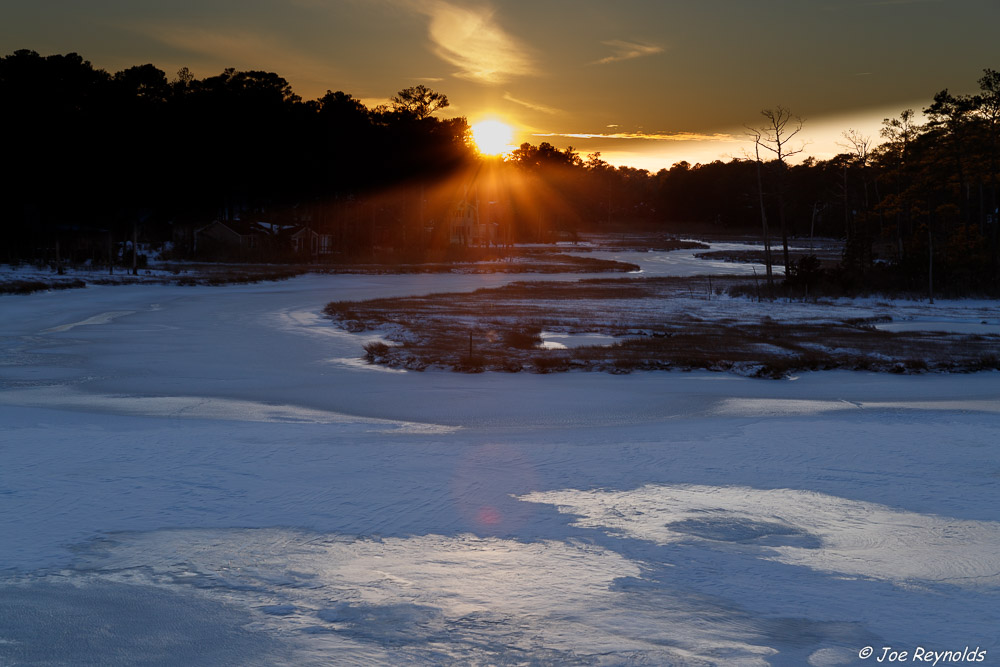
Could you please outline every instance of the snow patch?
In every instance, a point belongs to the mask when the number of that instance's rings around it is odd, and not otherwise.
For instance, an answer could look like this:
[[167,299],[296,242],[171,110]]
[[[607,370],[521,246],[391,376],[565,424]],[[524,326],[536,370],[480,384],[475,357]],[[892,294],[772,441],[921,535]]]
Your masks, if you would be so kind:
[[670,486],[648,485],[632,491],[570,490],[530,493],[519,497],[523,501],[556,505],[560,512],[582,516],[575,525],[606,530],[610,533],[663,545],[694,540],[715,543],[726,549],[737,549],[767,559],[827,572],[892,581],[945,583],[962,587],[1000,587],[1000,522],[962,520],[899,510],[873,503],[855,501],[811,491],[687,485]]

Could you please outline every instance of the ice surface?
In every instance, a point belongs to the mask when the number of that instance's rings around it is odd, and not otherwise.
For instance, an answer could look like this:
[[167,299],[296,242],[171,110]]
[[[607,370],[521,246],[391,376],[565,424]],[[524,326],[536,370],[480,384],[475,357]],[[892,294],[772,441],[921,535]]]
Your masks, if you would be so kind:
[[976,335],[1000,335],[1000,322],[982,320],[944,319],[931,319],[915,318],[903,321],[877,324],[876,328],[887,331],[898,332],[929,331]]
[[279,638],[266,636],[248,627],[253,619],[248,611],[185,592],[131,582],[127,584],[77,576],[69,580],[47,579],[4,584],[0,601],[0,662],[6,665],[91,665],[95,666],[162,665],[195,665],[263,666],[286,663],[294,651]]
[[68,331],[79,326],[95,325],[106,324],[122,316],[133,314],[136,311],[110,311],[112,312],[101,313],[87,318],[78,322],[74,322],[53,327],[42,331],[41,334],[54,333],[60,333]]
[[[635,264],[639,265],[643,276],[649,277],[670,276],[725,275],[766,275],[766,266],[758,263],[737,263],[718,260],[701,259],[695,256],[707,251],[703,247],[699,249],[683,249],[666,252],[612,251],[598,251],[588,252],[585,256]],[[734,251],[761,250],[761,246],[754,246],[737,243],[712,243],[710,249],[721,251]],[[781,276],[782,270],[778,267],[775,272]]]
[[[328,301],[475,289],[511,282],[512,275],[306,276],[276,284],[219,287],[115,286],[0,298],[0,664],[652,664],[851,665],[864,645],[951,649],[968,644],[999,652],[1000,374],[897,376],[845,372],[807,373],[783,383],[713,373],[547,374],[387,373],[359,362],[367,336],[340,331],[320,314]],[[844,311],[892,318],[989,319],[990,302],[871,302],[844,303]],[[647,273],[740,271],[668,253],[635,253]],[[775,317],[814,316],[827,305],[773,304]],[[733,299],[707,303],[737,317],[760,306]]]
[[338,424],[367,431],[384,432],[449,433],[460,427],[355,416],[331,411],[284,404],[274,404],[232,399],[190,396],[139,396],[92,394],[61,387],[25,388],[16,394],[0,395],[0,403],[36,407],[43,406],[76,411],[192,419],[207,419],[248,422]]

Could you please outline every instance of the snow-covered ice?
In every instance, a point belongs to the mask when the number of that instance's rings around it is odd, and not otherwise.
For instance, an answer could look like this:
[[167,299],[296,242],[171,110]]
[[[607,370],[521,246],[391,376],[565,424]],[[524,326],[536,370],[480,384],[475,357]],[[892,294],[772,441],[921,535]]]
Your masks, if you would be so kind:
[[[585,256],[601,259],[617,261],[639,265],[644,276],[656,277],[663,276],[693,276],[714,274],[719,275],[751,275],[766,276],[766,268],[764,264],[749,262],[729,262],[719,259],[703,259],[695,256],[707,251],[703,248],[692,249],[680,249],[668,252],[648,252],[629,250],[600,250],[588,252]],[[711,251],[759,251],[763,247],[737,243],[711,243]],[[775,272],[782,274],[780,266]]]
[[[368,335],[340,331],[319,314],[327,301],[477,289],[517,280],[517,275],[306,276],[275,284],[214,287],[116,286],[0,298],[0,664],[515,664],[856,665],[861,648],[987,649],[986,665],[1000,654],[1000,374],[895,376],[848,372],[808,373],[784,382],[708,373],[564,374],[533,375],[382,372],[357,361]],[[983,318],[991,303],[940,303],[942,318]],[[900,317],[928,317],[927,304],[856,304]],[[634,253],[649,273],[669,274],[672,253]],[[685,258],[673,261],[680,274],[693,270]]]

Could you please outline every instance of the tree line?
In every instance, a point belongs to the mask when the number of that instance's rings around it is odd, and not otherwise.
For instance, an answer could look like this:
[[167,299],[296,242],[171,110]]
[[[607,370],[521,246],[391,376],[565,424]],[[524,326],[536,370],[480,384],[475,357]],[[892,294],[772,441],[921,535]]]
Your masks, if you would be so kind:
[[[827,161],[809,157],[795,164],[788,160],[804,148],[797,140],[803,122],[782,106],[762,111],[759,124],[746,126],[754,151],[745,157],[694,165],[682,161],[655,173],[626,167],[612,168],[595,153],[583,159],[573,151],[525,145],[512,154],[510,163],[519,169],[549,171],[551,183],[563,185],[566,200],[577,203],[578,222],[589,229],[646,224],[660,229],[751,233],[762,237],[769,275],[772,264],[788,266],[784,282],[831,280],[842,290],[883,289],[993,295],[1000,293],[998,166],[1000,143],[1000,73],[987,68],[979,80],[979,92],[968,96],[941,90],[923,111],[924,123],[911,108],[883,121],[878,139],[847,129],[840,144],[844,151]],[[824,270],[814,259],[794,260],[789,253],[789,238],[831,237],[845,241],[841,265]],[[771,253],[771,242],[779,244],[781,253]]]
[[[283,77],[271,72],[228,70],[199,80],[184,68],[171,78],[150,63],[108,74],[75,54],[44,56],[25,50],[0,58],[0,120],[8,130],[1,175],[0,228],[6,261],[50,256],[56,241],[94,237],[90,256],[97,257],[103,238],[127,240],[137,227],[148,237],[165,238],[171,228],[237,218],[304,225],[332,234],[339,257],[384,251],[413,252],[448,245],[447,220],[457,201],[475,199],[483,220],[502,226],[504,241],[533,241],[569,238],[582,231],[689,230],[750,233],[763,238],[769,264],[788,266],[787,278],[803,280],[821,270],[813,264],[799,266],[786,252],[790,239],[812,236],[844,239],[842,264],[824,276],[847,285],[997,294],[1000,283],[997,182],[1000,123],[1000,72],[984,69],[977,94],[936,93],[920,117],[911,109],[884,120],[880,138],[845,131],[842,153],[830,159],[791,161],[801,122],[783,107],[768,110],[747,129],[756,154],[704,164],[681,162],[657,172],[609,165],[599,154],[524,143],[500,162],[477,156],[466,118],[441,118],[448,97],[421,86],[403,89],[388,104],[370,108],[348,93],[329,91],[318,100],[302,100]],[[771,255],[772,239],[782,250]]]
[[330,91],[318,100],[303,101],[284,78],[272,72],[228,70],[199,80],[184,68],[172,79],[151,64],[131,67],[113,74],[96,68],[77,54],[43,56],[23,49],[0,59],[0,122],[7,129],[0,178],[4,186],[0,204],[0,232],[5,250],[0,261],[50,253],[55,238],[93,235],[129,238],[136,223],[148,234],[172,224],[206,224],[214,219],[230,220],[245,216],[287,223],[309,218],[316,202],[348,202],[404,184],[431,183],[465,166],[475,157],[468,144],[469,128],[464,118],[438,119],[430,114],[448,105],[447,97],[421,86],[404,89],[387,105],[370,109],[348,93]]

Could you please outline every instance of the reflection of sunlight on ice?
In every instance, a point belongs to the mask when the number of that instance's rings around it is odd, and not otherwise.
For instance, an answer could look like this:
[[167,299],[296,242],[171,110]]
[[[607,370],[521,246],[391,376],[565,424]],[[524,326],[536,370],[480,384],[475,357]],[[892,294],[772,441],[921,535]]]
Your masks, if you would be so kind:
[[769,646],[769,633],[753,618],[706,598],[648,583],[641,564],[606,548],[574,541],[544,540],[529,542],[468,535],[358,538],[281,529],[179,530],[113,534],[84,548],[77,569],[63,573],[71,580],[81,577],[104,582],[179,587],[255,614],[258,627],[299,639],[306,662],[348,664],[709,664],[728,663],[764,667],[777,650]]
[[531,493],[520,497],[524,501],[556,505],[560,512],[582,516],[574,525],[603,529],[617,535],[664,544],[694,541],[745,550],[767,559],[829,572],[902,582],[919,581],[947,583],[965,587],[1000,586],[1000,523],[957,519],[907,512],[872,503],[849,500],[815,492],[789,489],[762,490],[744,487],[680,486],[649,485],[632,491],[570,490]]
[[[403,538],[357,539],[277,529],[213,531],[187,530],[116,534],[86,550],[80,572],[112,581],[191,586],[207,595],[257,612],[263,625],[335,645],[336,650],[357,651],[358,658],[379,655],[371,645],[386,644],[400,657],[483,663],[496,664],[498,655],[555,663],[574,662],[574,656],[619,654],[635,651],[657,664],[674,663],[681,656],[698,655],[684,644],[703,640],[718,630],[694,619],[683,621],[691,610],[631,608],[629,595],[614,589],[615,580],[640,577],[640,566],[618,554],[592,545],[547,540],[529,543],[464,535],[454,537],[431,535]],[[766,648],[715,636],[716,646],[745,659],[772,652]]]

